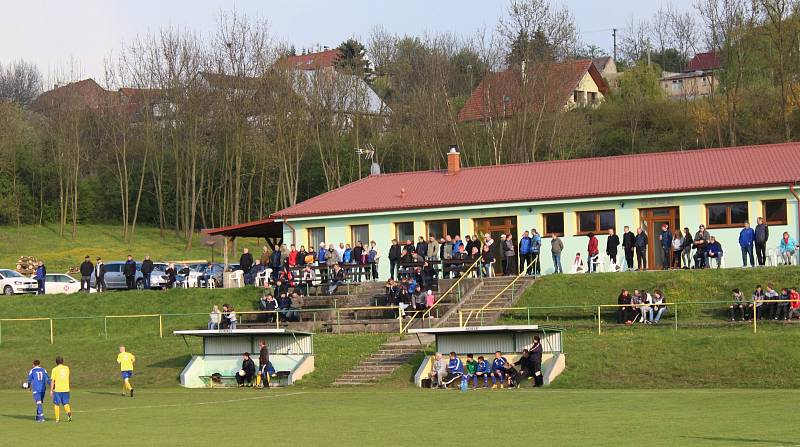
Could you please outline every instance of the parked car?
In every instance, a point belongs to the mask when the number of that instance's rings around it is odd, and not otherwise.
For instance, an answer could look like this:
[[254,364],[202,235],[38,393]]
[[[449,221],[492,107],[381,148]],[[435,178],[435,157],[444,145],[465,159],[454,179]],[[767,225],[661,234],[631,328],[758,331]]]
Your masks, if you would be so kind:
[[25,294],[36,294],[38,285],[35,280],[28,278],[13,270],[7,269],[0,269],[0,289],[4,295]]
[[[116,289],[127,289],[126,279],[123,273],[125,261],[112,261],[105,263],[106,269],[105,280],[107,289],[111,290]],[[167,282],[166,270],[169,264],[157,262],[154,265],[154,269],[151,275],[151,289],[165,288]],[[136,262],[136,269],[135,282],[136,288],[141,290],[144,284],[141,269],[141,262]],[[94,287],[95,281],[94,273],[91,278],[92,287]]]
[[[45,294],[72,294],[80,291],[80,281],[67,274],[45,274]],[[92,287],[89,292],[93,292],[95,291]]]
[[[190,272],[188,278],[188,287],[197,287],[199,277],[206,274],[209,265],[205,263],[188,264]],[[221,287],[223,283],[223,264],[219,263],[213,263],[211,277],[216,287]]]

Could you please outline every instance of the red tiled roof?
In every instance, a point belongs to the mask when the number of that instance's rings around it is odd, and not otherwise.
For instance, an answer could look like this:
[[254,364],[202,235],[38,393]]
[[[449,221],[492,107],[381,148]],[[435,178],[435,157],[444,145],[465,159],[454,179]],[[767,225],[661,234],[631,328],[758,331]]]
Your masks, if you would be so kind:
[[277,66],[290,69],[315,70],[323,68],[333,67],[337,59],[341,58],[342,52],[338,49],[332,49],[324,51],[294,56],[289,56],[279,59],[276,63]]
[[705,53],[697,53],[687,65],[685,71],[694,71],[713,70],[721,68],[721,63],[716,52],[707,52]]
[[275,219],[399,210],[420,210],[429,208],[552,200],[732,189],[787,184],[800,181],[800,142],[780,144],[656,153],[466,168],[451,176],[446,170],[384,174],[367,177],[272,214]]
[[45,113],[72,112],[87,109],[96,113],[110,105],[114,99],[114,94],[106,90],[96,83],[93,79],[90,78],[57,87],[38,96],[31,106],[32,110],[41,113]]
[[[501,72],[487,74],[473,92],[459,113],[458,118],[461,122],[512,116],[516,104],[520,104],[519,96],[522,84],[521,77],[521,71],[517,66]],[[575,88],[584,76],[588,72],[597,84],[601,92],[605,94],[609,88],[592,60],[578,60],[568,62],[553,64],[547,67],[546,79],[543,83],[531,78],[532,94],[540,96],[530,98],[535,102],[545,101],[556,107],[562,107],[571,96]],[[529,76],[536,76],[536,68],[527,70]]]

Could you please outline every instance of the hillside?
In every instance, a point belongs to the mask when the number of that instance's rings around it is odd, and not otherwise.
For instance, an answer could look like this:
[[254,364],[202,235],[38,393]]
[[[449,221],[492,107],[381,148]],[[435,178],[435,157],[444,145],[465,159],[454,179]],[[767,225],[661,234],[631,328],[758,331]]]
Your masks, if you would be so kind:
[[[72,267],[78,266],[86,255],[90,255],[93,261],[98,256],[108,260],[124,260],[125,256],[130,253],[139,261],[147,254],[154,260],[168,261],[173,260],[196,260],[211,259],[212,251],[203,245],[201,236],[197,233],[192,249],[185,250],[186,241],[176,236],[173,231],[165,231],[163,239],[158,228],[137,225],[135,236],[132,242],[128,243],[123,240],[121,226],[109,225],[80,225],[74,242],[69,235],[62,238],[58,234],[58,226],[54,224],[40,226],[32,225],[0,227],[0,268],[14,268],[19,256],[34,256],[45,261],[49,272],[63,272]],[[259,244],[254,240],[241,240],[239,247],[249,244],[252,251],[260,253]],[[222,260],[222,255],[218,251],[213,255],[217,261]]]

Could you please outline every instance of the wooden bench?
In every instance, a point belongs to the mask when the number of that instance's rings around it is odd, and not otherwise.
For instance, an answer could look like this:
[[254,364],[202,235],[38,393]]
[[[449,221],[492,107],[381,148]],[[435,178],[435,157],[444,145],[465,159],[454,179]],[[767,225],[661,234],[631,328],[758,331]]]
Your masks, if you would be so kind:
[[[219,388],[238,387],[238,383],[235,375],[219,375],[219,381],[215,381],[213,375],[207,375],[205,376],[198,376],[208,388]],[[291,373],[292,372],[283,370],[285,371],[277,371],[270,376],[270,386],[288,386]],[[254,386],[256,380],[250,385]]]

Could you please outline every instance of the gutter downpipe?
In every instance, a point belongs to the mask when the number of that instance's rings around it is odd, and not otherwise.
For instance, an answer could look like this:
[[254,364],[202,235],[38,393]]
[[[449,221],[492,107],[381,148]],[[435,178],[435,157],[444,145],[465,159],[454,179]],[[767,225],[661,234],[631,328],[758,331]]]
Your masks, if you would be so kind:
[[288,226],[290,228],[292,232],[292,245],[296,245],[296,230],[294,226],[290,223],[289,222],[287,218],[281,217],[281,220],[282,218],[284,224]]
[[790,184],[789,189],[791,193],[794,197],[796,201],[797,209],[797,224],[796,222],[797,230],[798,232],[796,237],[800,238],[800,194],[799,196],[795,189],[795,184]]

